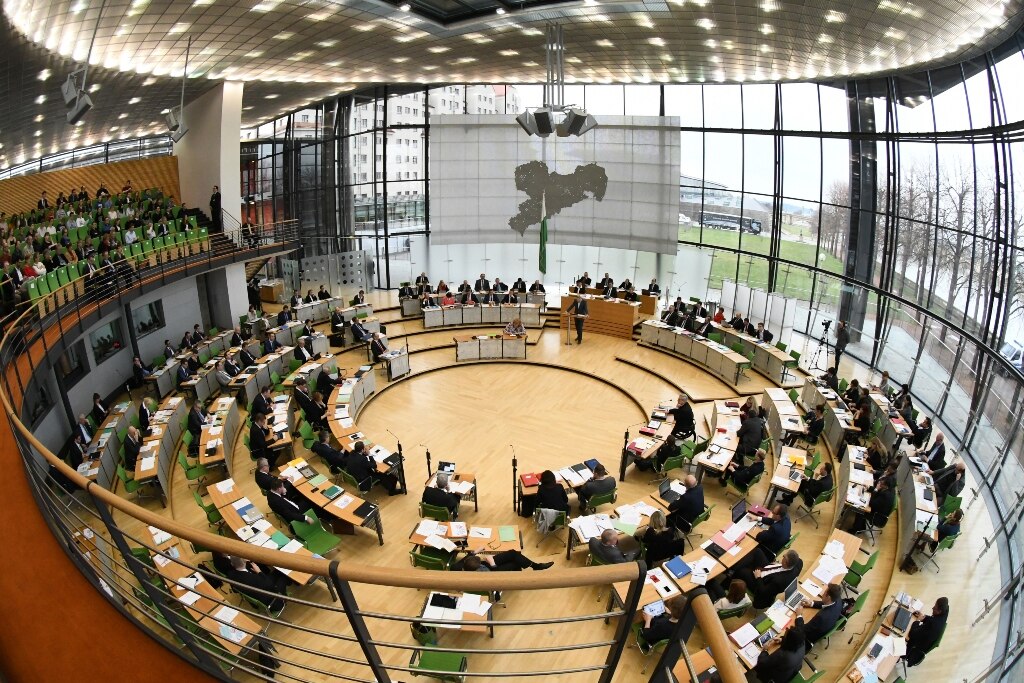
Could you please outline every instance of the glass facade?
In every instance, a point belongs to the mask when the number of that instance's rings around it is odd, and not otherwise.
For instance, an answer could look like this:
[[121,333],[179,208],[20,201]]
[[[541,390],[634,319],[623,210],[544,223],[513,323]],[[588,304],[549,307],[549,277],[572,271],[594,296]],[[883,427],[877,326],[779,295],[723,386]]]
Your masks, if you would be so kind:
[[[783,294],[799,301],[794,330],[818,339],[823,320],[848,319],[852,332],[849,354],[875,371],[888,370],[897,383],[909,383],[919,403],[938,419],[983,484],[978,494],[989,496],[1006,575],[1020,573],[1024,543],[1018,492],[1024,488],[1023,376],[998,354],[1005,344],[1024,343],[1024,254],[1021,229],[1024,174],[1014,173],[1015,162],[1024,163],[1024,144],[1004,134],[1005,127],[1023,121],[1024,40],[1019,34],[999,49],[971,61],[917,74],[831,84],[568,85],[565,101],[581,104],[592,113],[679,116],[682,135],[679,231],[680,254],[693,249],[711,257],[710,275],[701,287],[680,293],[716,299],[725,278]],[[244,133],[259,145],[257,202],[270,208],[272,217],[302,219],[310,242],[367,250],[376,257],[376,286],[393,288],[417,275],[430,247],[429,147],[432,117],[465,113],[517,113],[542,104],[540,85],[386,86],[346,95]],[[498,247],[475,245],[445,248],[446,261],[508,264],[534,258],[535,243]],[[614,263],[622,255],[570,254],[572,247],[560,247],[556,263]],[[618,267],[664,276],[651,254],[631,254]],[[1024,628],[1024,610],[1014,604],[1008,634]],[[461,278],[463,269],[436,265],[432,277]],[[565,282],[567,274],[556,271],[550,279]]]

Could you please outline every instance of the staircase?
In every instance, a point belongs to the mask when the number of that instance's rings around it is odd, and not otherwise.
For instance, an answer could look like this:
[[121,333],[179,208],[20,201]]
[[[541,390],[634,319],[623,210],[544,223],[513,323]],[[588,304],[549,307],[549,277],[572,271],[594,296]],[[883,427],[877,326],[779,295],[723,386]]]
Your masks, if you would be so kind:
[[271,257],[261,257],[245,263],[246,282],[250,280],[271,260]]

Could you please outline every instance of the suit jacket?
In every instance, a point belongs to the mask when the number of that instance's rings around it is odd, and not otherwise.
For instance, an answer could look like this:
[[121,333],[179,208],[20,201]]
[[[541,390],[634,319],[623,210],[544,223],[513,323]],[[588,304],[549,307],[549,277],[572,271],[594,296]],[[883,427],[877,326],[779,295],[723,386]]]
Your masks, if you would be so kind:
[[273,412],[272,400],[266,399],[262,393],[253,398],[251,414],[262,413],[269,415]]
[[770,525],[756,535],[755,540],[772,556],[776,555],[785,544],[789,541],[791,530],[791,521],[788,515],[776,522],[773,522],[770,517],[763,520]]
[[442,490],[436,487],[425,487],[421,499],[423,503],[439,507],[447,508],[453,514],[457,511],[461,500],[459,496],[453,493]]
[[738,450],[742,451],[746,453],[751,453],[760,447],[763,435],[763,423],[760,418],[753,416],[747,418],[741,425],[740,429],[736,432],[739,440]]
[[343,314],[334,311],[331,315],[331,327],[333,332],[339,332],[343,327],[344,329],[345,322]]
[[245,340],[242,335],[236,332],[232,336],[230,342],[230,346],[234,347],[241,346]]
[[268,506],[274,512],[289,523],[294,521],[305,522],[305,511],[301,509],[299,505],[274,491],[269,491],[267,497]]
[[607,546],[601,542],[600,537],[594,537],[589,540],[588,546],[591,554],[608,564],[617,564],[632,561],[634,553],[625,554],[618,546]]
[[800,645],[796,651],[785,650],[778,648],[773,652],[762,651],[753,670],[757,675],[758,680],[764,683],[788,683],[794,678],[801,667],[806,650],[804,645]]
[[339,382],[338,380],[334,380],[326,370],[321,370],[317,378],[315,388],[326,397],[328,397],[333,389]]
[[830,475],[825,475],[824,477],[818,478],[807,479],[802,482],[800,487],[805,498],[811,500],[824,493],[832,489],[834,485],[833,477]]
[[488,279],[476,279],[474,286],[474,290],[479,292],[488,290],[491,288]]
[[330,444],[317,441],[312,446],[311,451],[322,458],[333,469],[346,469],[347,460],[348,458],[347,454],[332,447]]
[[82,436],[84,445],[87,446],[91,443],[93,436],[91,429],[86,425],[77,422],[73,431],[73,436],[80,433]]
[[311,293],[306,295],[308,296],[303,298],[303,303],[308,304],[314,303],[317,299],[316,296]]
[[273,340],[268,338],[264,343],[263,348],[265,354],[269,354],[274,353],[278,349],[282,347],[282,344],[275,339]]
[[907,647],[907,652],[908,663],[913,664],[921,661],[926,654],[937,645],[943,634],[946,626],[947,615],[934,616],[929,615],[924,617],[922,621],[913,623],[910,629]]
[[197,440],[200,434],[202,426],[206,423],[206,419],[201,414],[195,410],[190,410],[187,418],[188,429]]
[[329,292],[325,290],[318,292],[317,296],[319,300],[327,300],[331,298],[331,296]]
[[299,404],[301,409],[305,412],[307,421],[314,423],[318,422],[322,416],[322,412],[315,404],[310,395],[296,388],[294,393],[294,397]]
[[123,445],[125,452],[125,468],[130,472],[134,472],[138,456],[140,452],[140,444],[132,439],[130,435],[125,438]]
[[589,306],[587,300],[578,297],[571,303],[567,309],[567,313],[578,315],[589,315]]
[[90,414],[93,418],[97,426],[101,425],[106,418],[108,413],[106,409],[99,404],[94,404]]
[[140,366],[133,365],[133,373],[136,383],[141,386],[147,375],[152,373],[152,368],[144,364]]
[[617,296],[618,292],[617,288],[612,285],[608,285],[602,289],[602,296],[609,298],[614,298]]
[[539,485],[538,490],[536,507],[556,510],[568,513],[569,509],[568,497],[564,488],[557,483],[550,486]]
[[232,361],[225,361],[225,370],[230,377],[234,377],[241,373],[241,367]]
[[283,310],[278,313],[277,318],[277,326],[282,326],[291,321],[291,313]]
[[544,285],[540,284],[534,284],[530,286],[529,292],[533,293],[545,293]]
[[296,346],[294,353],[294,358],[302,363],[305,363],[313,357],[311,353],[305,348]]
[[476,296],[476,300],[480,303],[485,304],[493,304],[498,303],[498,296],[491,292],[487,292]]
[[945,443],[941,442],[933,445],[925,455],[929,469],[934,472],[945,467],[946,465],[944,457],[945,455]]
[[463,305],[471,305],[479,302],[477,297],[471,290],[467,290],[459,297],[458,302]]
[[802,560],[798,560],[789,570],[776,571],[759,579],[755,578],[750,586],[753,597],[753,607],[760,609],[764,609],[773,603],[777,595],[783,592],[793,579],[798,577],[802,570],[803,564]]
[[273,431],[268,427],[265,431],[260,425],[253,423],[250,430],[250,447],[251,455],[254,460],[258,458],[268,456],[268,446],[271,442],[270,436]]
[[674,431],[678,433],[686,433],[694,431],[695,425],[694,413],[691,405],[688,403],[682,406],[677,406],[672,408],[668,413],[674,418],[675,424]]
[[871,519],[874,526],[881,528],[885,526],[892,512],[895,496],[895,491],[890,488],[883,490],[876,490],[871,494],[869,502]]
[[744,488],[748,486],[753,479],[764,472],[765,467],[763,462],[755,460],[751,465],[744,467],[737,468],[732,475],[733,482],[739,487]]
[[303,301],[302,297],[296,294],[293,294],[289,301],[289,305],[293,307],[301,305]]
[[843,602],[838,600],[825,607],[821,601],[815,601],[812,606],[819,610],[811,620],[805,624],[805,638],[808,643],[813,644],[822,638],[835,626],[842,614],[842,610]]
[[509,286],[505,283],[498,283],[496,282],[493,288],[495,292],[505,292],[509,290]]
[[955,465],[950,465],[933,472],[933,479],[935,487],[944,497],[950,495],[957,496],[962,492],[965,482],[962,476],[958,481],[956,478],[956,470]]
[[381,355],[388,352],[388,348],[383,341],[384,340],[376,339],[371,341],[371,350],[374,360],[379,360]]
[[239,359],[241,362],[241,367],[244,368],[254,365],[256,359],[247,350],[243,348],[239,353]]
[[226,388],[230,383],[232,379],[231,375],[225,370],[218,370],[215,374],[216,378],[218,382],[222,388]]
[[353,320],[351,328],[352,333],[354,338],[359,340],[363,340],[372,335],[365,328],[362,324],[354,320]]
[[759,333],[755,331],[755,337],[759,340],[767,343],[772,341],[773,335],[769,330],[764,329]]
[[699,484],[693,488],[689,489],[670,504],[668,508],[669,515],[672,519],[673,525],[678,525],[679,520],[685,522],[687,530],[692,523],[705,509],[703,486]]
[[399,289],[399,298],[410,298],[415,296],[415,292],[411,286],[405,286]]
[[315,330],[308,325],[304,324],[302,329],[299,335],[301,337],[310,337],[315,334]]
[[587,500],[596,495],[609,492],[615,490],[616,484],[615,478],[609,475],[601,479],[592,479],[581,486],[577,492],[581,500]]
[[366,480],[371,480],[376,471],[376,462],[368,455],[364,452],[362,456],[353,452],[348,456],[345,469],[350,474],[363,486]]
[[140,429],[144,434],[149,432],[150,426],[151,411],[145,401],[143,401],[140,406],[139,411],[139,417]]

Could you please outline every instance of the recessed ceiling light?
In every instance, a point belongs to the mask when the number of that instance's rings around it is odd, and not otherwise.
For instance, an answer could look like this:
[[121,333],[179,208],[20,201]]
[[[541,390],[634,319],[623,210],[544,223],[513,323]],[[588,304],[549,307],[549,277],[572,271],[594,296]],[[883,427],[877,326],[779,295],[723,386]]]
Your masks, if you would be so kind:
[[433,46],[428,48],[429,52],[437,54],[443,53],[448,51],[452,48],[444,46]]
[[136,104],[140,102],[142,98],[136,97],[134,97],[130,99],[128,103],[131,104]]
[[506,11],[502,8],[500,7],[496,9],[496,14],[501,15],[507,14],[506,13]]
[[613,41],[606,39],[603,39],[596,41],[596,45],[602,47],[609,48],[614,46]]
[[116,132],[118,129],[119,131],[119,126],[114,126],[109,129],[109,132]]
[[243,107],[243,110],[248,111],[253,109],[254,107],[251,105]]
[[244,55],[245,58],[257,58],[263,55],[263,51],[258,50],[249,52]]
[[775,11],[779,9],[778,3],[774,0],[761,0],[760,7],[762,11],[769,12]]
[[37,115],[34,119],[34,121],[38,123],[43,121],[45,117],[41,114],[39,115]]
[[704,45],[709,48],[713,49],[717,49],[718,45],[718,41],[714,39],[709,39],[704,41]]
[[41,104],[45,103],[46,99],[46,95],[39,95],[35,100],[36,103],[41,105]]
[[318,22],[326,20],[332,16],[332,12],[321,11],[323,12],[319,12],[307,15],[307,19],[311,21]]
[[155,83],[157,79],[150,77],[145,80],[142,84],[144,86],[149,86]]
[[339,41],[335,39],[326,40],[317,42],[316,45],[322,47],[327,48],[335,46]]
[[37,137],[42,135],[42,130],[36,130],[34,134]]
[[168,32],[170,34],[178,34],[183,33],[189,29],[192,24],[185,22],[178,22],[171,27]]
[[652,45],[662,47],[665,45],[665,40],[659,37],[648,38],[648,42]]
[[761,44],[759,49],[761,53],[767,53],[771,51],[771,47],[767,44]]
[[51,75],[52,73],[50,69],[43,69],[38,76],[38,80],[43,81],[47,80]]
[[81,0],[71,7],[70,11],[74,14],[80,13],[81,12],[88,7],[88,3]]
[[195,0],[192,4],[193,7],[200,6],[205,6],[212,5],[216,0]]
[[101,89],[101,84],[97,83],[94,83],[89,86],[89,88],[90,92],[94,93]]
[[409,57],[395,57],[390,60],[396,63],[403,63],[409,60]]
[[761,33],[765,35],[769,35],[774,33],[774,29],[772,25],[766,23],[761,25],[760,29],[759,29]]
[[506,49],[508,50],[503,50],[498,53],[502,56],[510,57],[519,55],[519,51],[511,49]]
[[330,62],[325,63],[326,66],[333,67],[337,67],[341,65],[343,61],[339,60],[335,60]]
[[834,38],[827,34],[821,34],[818,38],[818,42],[825,44],[830,44],[834,42]]
[[606,22],[610,22],[611,18],[607,15],[603,14],[595,14],[592,18],[596,21]]
[[279,97],[279,94],[269,94],[265,96],[265,99],[275,99]]
[[521,30],[523,34],[529,36],[533,36],[542,35],[543,32],[539,29],[535,28],[526,28]]
[[291,38],[295,35],[293,32],[280,32],[271,37],[274,39],[282,41],[287,40]]
[[904,32],[894,28],[889,28],[884,35],[889,38],[897,40],[902,40],[906,37]]
[[277,6],[277,2],[262,2],[252,7],[250,11],[255,12],[262,13],[271,11]]
[[825,18],[826,22],[831,23],[837,23],[842,22],[846,20],[846,15],[845,13],[833,10],[829,10],[826,14]]
[[411,5],[407,3],[403,4],[398,8],[403,12],[407,12],[411,11]]
[[477,61],[475,57],[462,57],[458,59],[457,58],[456,63],[462,64],[471,63]]
[[118,119],[123,119],[128,117],[128,114],[126,113],[121,113],[118,117]]
[[695,23],[700,27],[706,30],[711,30],[716,27],[716,23],[709,18],[701,18]]

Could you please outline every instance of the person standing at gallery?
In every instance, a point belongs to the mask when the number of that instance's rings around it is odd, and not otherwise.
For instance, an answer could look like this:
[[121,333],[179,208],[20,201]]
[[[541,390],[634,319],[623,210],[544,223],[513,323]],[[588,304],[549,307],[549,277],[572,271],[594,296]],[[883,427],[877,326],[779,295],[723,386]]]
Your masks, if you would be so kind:
[[221,198],[221,193],[218,186],[214,185],[212,189],[212,192],[209,204],[211,212],[211,216],[214,232],[222,232]]
[[846,321],[838,321],[836,331],[835,354],[835,367],[838,373],[840,359],[846,348],[849,342],[849,334]]
[[[576,344],[582,344],[584,322],[585,318],[589,316],[589,310],[588,303],[582,296],[578,296],[573,303],[568,306],[565,313],[570,316],[574,316],[573,320],[575,325],[577,337]],[[579,290],[582,292],[585,286],[581,280],[578,284]]]

